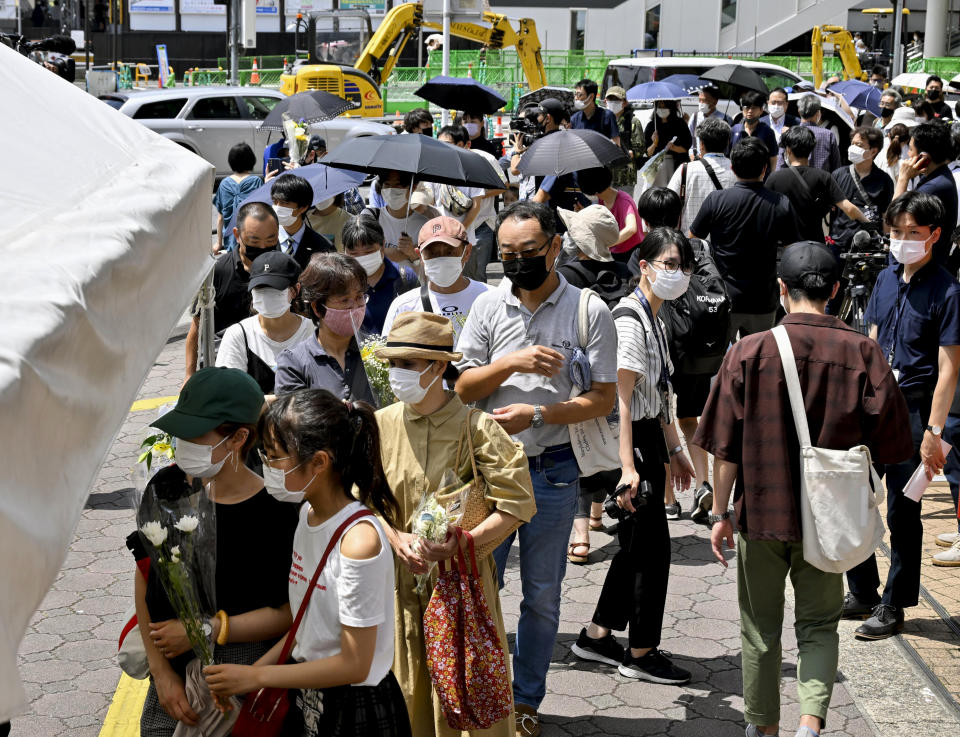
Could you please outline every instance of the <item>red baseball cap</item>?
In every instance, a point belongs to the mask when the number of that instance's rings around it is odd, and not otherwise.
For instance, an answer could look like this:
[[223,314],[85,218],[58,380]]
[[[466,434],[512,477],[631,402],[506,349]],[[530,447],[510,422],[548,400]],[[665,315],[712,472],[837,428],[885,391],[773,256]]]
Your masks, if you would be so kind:
[[450,216],[441,216],[430,220],[422,226],[418,236],[418,247],[422,248],[433,242],[443,242],[455,247],[467,246],[468,241],[466,231],[460,222]]

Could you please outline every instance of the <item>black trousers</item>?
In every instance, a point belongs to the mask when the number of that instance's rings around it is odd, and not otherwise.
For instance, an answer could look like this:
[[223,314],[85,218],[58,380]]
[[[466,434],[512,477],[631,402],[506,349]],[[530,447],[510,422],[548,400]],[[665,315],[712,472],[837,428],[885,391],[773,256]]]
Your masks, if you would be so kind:
[[0,737],[6,737],[9,735],[11,727],[9,722],[0,724]]
[[848,588],[859,600],[868,604],[882,603],[902,608],[918,605],[921,576],[923,526],[921,516],[921,503],[907,499],[903,494],[903,489],[910,477],[921,462],[919,451],[929,416],[932,394],[915,394],[903,392],[907,403],[915,454],[906,462],[881,467],[886,478],[887,496],[887,524],[890,534],[891,563],[882,596],[878,594],[880,579],[875,555],[847,572]]
[[636,649],[657,647],[660,642],[671,557],[671,544],[664,506],[664,489],[668,456],[665,441],[659,420],[640,420],[632,423],[636,469],[641,479],[650,482],[652,494],[645,505],[637,507],[637,512],[618,523],[620,549],[611,562],[592,621],[598,626],[617,631],[629,628],[629,646]]

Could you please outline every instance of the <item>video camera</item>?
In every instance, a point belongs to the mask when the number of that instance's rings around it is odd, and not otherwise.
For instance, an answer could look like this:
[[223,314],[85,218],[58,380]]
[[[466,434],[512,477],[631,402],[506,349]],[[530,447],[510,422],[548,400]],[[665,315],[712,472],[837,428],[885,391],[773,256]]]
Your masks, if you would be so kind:
[[[628,484],[621,484],[613,491],[608,499],[604,503],[604,510],[608,516],[619,521],[623,520],[631,515],[628,511],[620,507],[617,503],[617,496],[630,488]],[[636,495],[632,498],[632,502],[635,508],[646,506],[653,497],[653,491],[652,486],[649,481],[643,480],[640,484]]]
[[541,109],[537,106],[531,106],[520,112],[518,117],[511,120],[509,124],[511,131],[522,134],[520,138],[520,143],[524,148],[528,148],[537,138],[541,137],[544,133],[543,125],[539,122],[538,117]]
[[76,45],[73,39],[67,36],[57,35],[34,41],[28,41],[21,35],[0,33],[0,42],[44,67],[71,83],[75,82],[76,75],[75,68],[75,61],[70,55],[76,51]]

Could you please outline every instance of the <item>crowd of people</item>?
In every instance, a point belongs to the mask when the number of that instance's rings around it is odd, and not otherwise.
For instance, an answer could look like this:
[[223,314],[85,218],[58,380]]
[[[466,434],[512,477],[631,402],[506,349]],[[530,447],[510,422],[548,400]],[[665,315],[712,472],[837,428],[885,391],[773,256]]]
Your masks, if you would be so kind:
[[[959,440],[960,301],[955,240],[960,136],[944,122],[932,77],[930,122],[905,121],[898,93],[886,91],[882,115],[853,129],[845,151],[825,123],[820,95],[799,98],[796,118],[787,114],[787,91],[744,93],[737,123],[718,110],[720,90],[705,87],[692,117],[675,101],[657,101],[649,124],[641,126],[620,87],[608,88],[601,107],[595,81],[577,84],[572,114],[558,99],[545,99],[531,114],[541,138],[567,127],[600,131],[623,149],[625,163],[554,177],[518,177],[526,140],[487,141],[483,115],[467,111],[438,134],[445,143],[478,151],[503,173],[502,191],[420,182],[404,171],[381,172],[363,206],[346,209],[344,194],[315,203],[311,185],[293,169],[271,179],[272,205],[241,200],[259,181],[249,150],[238,146],[214,202],[222,217],[216,245],[214,329],[220,338],[216,366],[197,370],[198,317],[187,338],[186,379],[176,407],[154,424],[177,439],[176,461],[186,474],[216,482],[218,556],[245,561],[243,577],[218,571],[217,596],[230,627],[213,620],[218,664],[204,671],[209,690],[222,698],[276,686],[295,690],[307,735],[451,735],[452,730],[430,677],[423,619],[432,595],[416,582],[460,551],[460,535],[427,542],[413,530],[419,502],[445,488],[450,471],[463,483],[477,473],[485,483],[487,515],[472,531],[482,585],[505,657],[509,648],[498,594],[507,568],[518,564],[522,594],[512,653],[513,715],[475,734],[532,737],[540,733],[540,707],[558,628],[565,566],[590,564],[590,532],[604,528],[604,502],[619,542],[593,613],[572,649],[575,657],[615,668],[627,678],[667,684],[687,684],[692,673],[659,648],[671,565],[670,521],[684,514],[678,496],[688,492],[691,519],[710,528],[712,551],[724,566],[736,523],[746,735],[777,735],[780,719],[780,633],[787,575],[795,587],[801,737],[817,737],[824,728],[837,668],[839,618],[861,618],[858,636],[877,640],[897,633],[919,594],[922,528],[919,503],[903,496],[904,483],[921,463],[930,475],[946,470],[956,501],[960,464],[939,445]],[[820,570],[803,559],[798,438],[773,330],[778,321],[790,337],[812,444],[837,450],[865,444],[885,476],[892,560],[884,589],[872,557],[844,574]],[[137,574],[137,606],[151,669],[151,685],[141,724],[144,737],[167,737],[198,719],[184,689],[188,643],[154,578]],[[845,286],[842,263],[863,230],[875,245],[888,233],[889,261],[871,291],[864,336],[835,317]],[[587,473],[570,428],[597,420],[619,428],[608,469]],[[281,644],[323,551],[338,536],[288,663],[277,663]],[[365,336],[381,336],[375,355],[387,363],[395,404],[383,405],[368,375]],[[941,536],[937,565],[960,565],[960,532]],[[637,178],[642,163],[666,149],[669,163],[651,184]],[[418,109],[404,119],[406,135],[432,134],[430,113]],[[503,265],[499,286],[486,283],[492,260]],[[249,531],[270,524],[269,538]]]

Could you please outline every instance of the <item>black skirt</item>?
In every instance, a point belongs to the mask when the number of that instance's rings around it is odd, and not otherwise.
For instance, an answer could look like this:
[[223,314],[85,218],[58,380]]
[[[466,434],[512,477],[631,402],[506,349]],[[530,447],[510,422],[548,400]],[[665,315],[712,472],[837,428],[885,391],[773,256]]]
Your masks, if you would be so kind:
[[411,726],[403,694],[391,670],[377,686],[341,686],[318,690],[305,690],[295,700],[302,713],[304,721],[303,737],[411,737]]

